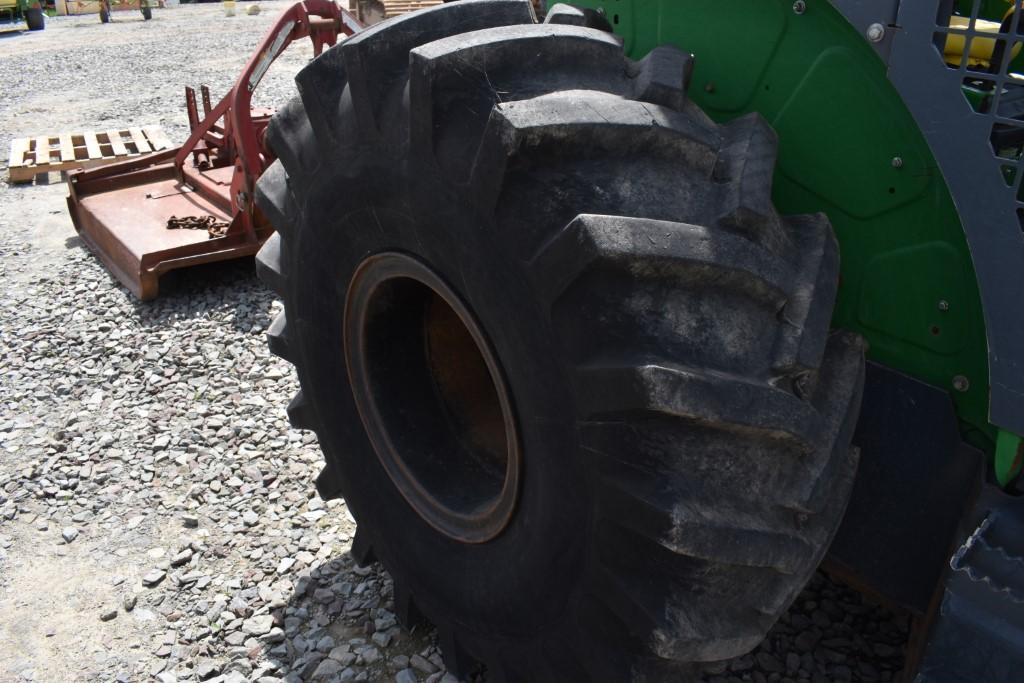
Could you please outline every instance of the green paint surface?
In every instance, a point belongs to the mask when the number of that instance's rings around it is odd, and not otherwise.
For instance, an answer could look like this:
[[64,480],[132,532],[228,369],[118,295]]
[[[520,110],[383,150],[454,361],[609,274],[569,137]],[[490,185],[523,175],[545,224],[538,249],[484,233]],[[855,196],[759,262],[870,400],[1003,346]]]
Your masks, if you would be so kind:
[[[795,14],[792,0],[582,0],[573,4],[603,9],[630,56],[639,59],[657,45],[671,44],[696,55],[690,96],[719,122],[757,111],[776,128],[780,141],[773,196],[782,213],[824,212],[829,216],[841,246],[841,282],[833,324],[863,334],[870,342],[869,357],[950,392],[966,439],[992,453],[997,432],[988,421],[988,374],[985,329],[973,265],[959,218],[942,175],[917,125],[886,76],[884,65],[871,47],[826,0],[808,0],[805,13]],[[954,377],[967,378],[966,391],[953,390]]]
[[1010,483],[1021,471],[1024,458],[1024,441],[1021,437],[999,429],[996,445],[995,460],[995,472],[998,483],[1005,486]]

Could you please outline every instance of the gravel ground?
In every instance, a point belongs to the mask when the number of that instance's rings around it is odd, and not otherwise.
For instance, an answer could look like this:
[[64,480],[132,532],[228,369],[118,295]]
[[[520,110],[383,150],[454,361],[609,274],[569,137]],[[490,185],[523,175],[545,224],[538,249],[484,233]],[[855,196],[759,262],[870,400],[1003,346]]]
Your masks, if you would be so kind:
[[[252,261],[173,274],[162,282],[160,300],[141,305],[111,279],[75,236],[64,204],[65,188],[57,176],[26,186],[0,185],[0,641],[0,681],[211,681],[215,683],[298,681],[455,681],[444,669],[431,631],[402,632],[391,612],[391,581],[379,567],[357,569],[348,554],[355,524],[342,501],[321,502],[312,487],[321,459],[312,435],[289,429],[283,411],[296,386],[291,368],[266,352],[263,333],[280,304],[254,279]],[[154,21],[144,23],[137,12],[116,13],[114,25],[101,25],[95,16],[50,19],[43,33],[0,36],[0,149],[21,135],[159,123],[176,142],[187,136],[182,86],[209,83],[216,97],[225,91],[284,2],[263,2],[261,16],[225,19],[215,4],[154,11]],[[706,681],[898,681],[907,629],[907,617],[887,611],[819,574],[756,652],[708,670]],[[279,105],[294,91],[290,76],[312,55],[307,44],[293,48],[273,67],[256,100]]]

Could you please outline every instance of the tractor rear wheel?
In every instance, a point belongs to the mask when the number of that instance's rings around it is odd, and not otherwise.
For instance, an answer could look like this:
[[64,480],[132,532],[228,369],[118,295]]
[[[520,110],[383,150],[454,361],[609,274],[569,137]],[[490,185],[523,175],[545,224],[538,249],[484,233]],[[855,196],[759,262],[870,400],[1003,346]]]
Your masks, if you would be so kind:
[[37,8],[30,8],[25,11],[25,17],[27,29],[31,31],[45,30],[45,14],[41,8],[35,7]]
[[828,330],[838,282],[838,249],[824,215],[779,217],[769,201],[777,138],[756,114],[717,126],[685,97],[692,57],[673,48],[658,48],[638,63],[625,58],[615,37],[571,22],[536,25],[528,0],[463,0],[384,21],[326,51],[296,77],[300,94],[276,115],[267,138],[278,157],[257,184],[257,205],[278,230],[258,254],[257,269],[286,305],[268,334],[271,351],[296,364],[301,390],[288,408],[292,425],[316,431],[327,462],[317,485],[323,497],[343,496],[359,525],[352,552],[359,563],[380,560],[394,578],[395,611],[406,625],[423,615],[437,627],[448,667],[461,675],[482,661],[496,680],[565,681],[660,680],[755,647],[812,575],[843,514],[857,463],[850,443],[863,385],[863,348],[857,336]]

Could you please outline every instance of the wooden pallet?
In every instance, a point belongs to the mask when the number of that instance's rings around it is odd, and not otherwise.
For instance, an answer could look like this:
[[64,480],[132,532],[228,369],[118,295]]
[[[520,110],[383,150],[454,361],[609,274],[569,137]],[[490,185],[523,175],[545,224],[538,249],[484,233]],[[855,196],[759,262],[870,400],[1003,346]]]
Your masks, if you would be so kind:
[[442,4],[443,0],[382,0],[385,7],[385,16],[389,18],[401,14],[437,5]]
[[119,130],[91,131],[16,139],[12,141],[9,163],[9,179],[11,183],[31,182],[37,174],[92,167],[126,159],[131,157],[160,151],[172,147],[171,143],[160,126],[143,126]]
[[[401,14],[442,4],[445,0],[381,0],[384,6],[385,17],[390,18]],[[537,0],[533,0],[534,10],[539,12],[541,8]],[[548,5],[554,4],[554,2],[549,2]]]

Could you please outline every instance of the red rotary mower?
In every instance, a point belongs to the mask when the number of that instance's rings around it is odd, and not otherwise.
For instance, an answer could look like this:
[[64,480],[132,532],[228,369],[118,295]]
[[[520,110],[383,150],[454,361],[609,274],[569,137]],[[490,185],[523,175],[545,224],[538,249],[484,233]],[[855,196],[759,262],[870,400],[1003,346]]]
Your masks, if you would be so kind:
[[256,181],[275,158],[263,140],[272,110],[251,108],[252,95],[273,61],[294,41],[310,37],[316,55],[337,41],[338,34],[351,35],[363,27],[353,16],[329,0],[307,0],[289,7],[273,26],[230,90],[216,106],[211,106],[208,88],[201,87],[202,119],[193,88],[185,89],[191,135],[181,147],[130,161],[70,173],[68,205],[75,227],[85,242],[119,280],[143,301],[157,296],[160,275],[173,269],[253,255],[274,230],[251,200]]

